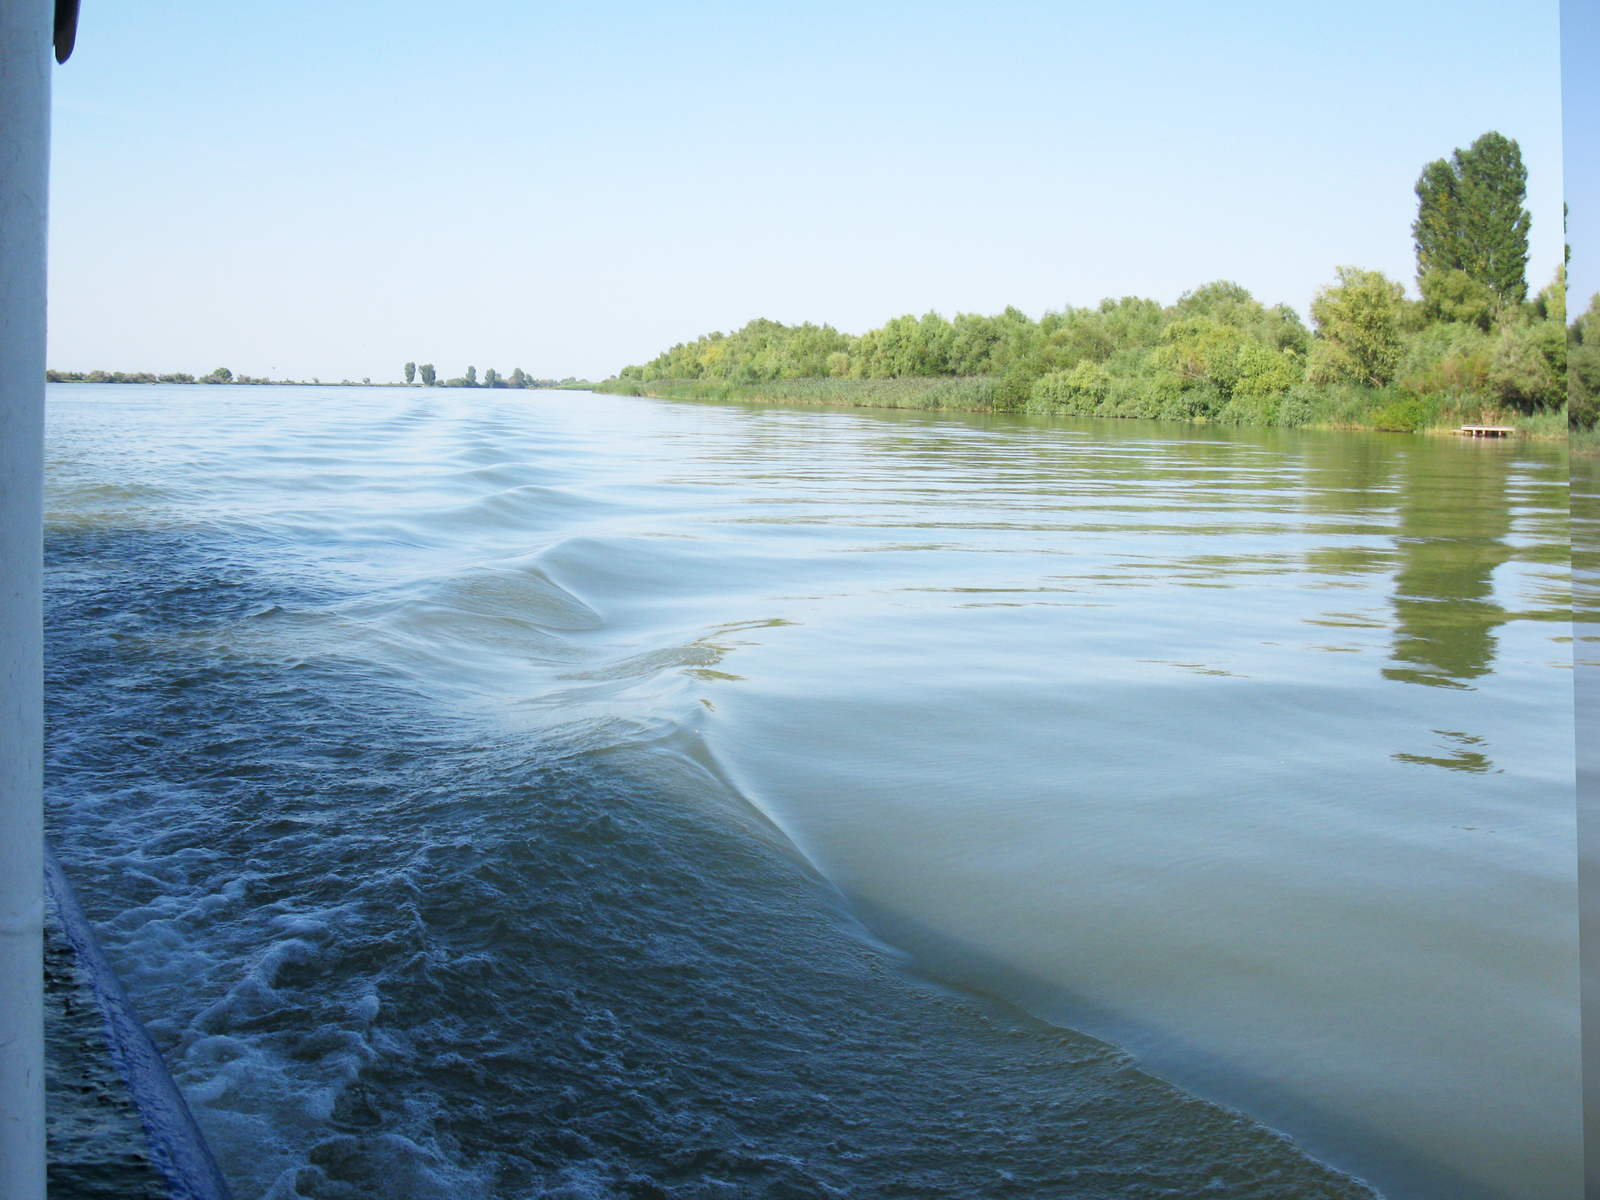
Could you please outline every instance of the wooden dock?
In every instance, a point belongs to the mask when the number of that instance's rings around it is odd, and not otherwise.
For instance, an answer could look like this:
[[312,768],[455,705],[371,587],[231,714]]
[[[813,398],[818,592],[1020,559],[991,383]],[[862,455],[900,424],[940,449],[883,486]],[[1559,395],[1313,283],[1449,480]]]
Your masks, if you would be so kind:
[[1511,436],[1516,432],[1515,427],[1486,425],[1464,425],[1456,431],[1460,436],[1502,438]]

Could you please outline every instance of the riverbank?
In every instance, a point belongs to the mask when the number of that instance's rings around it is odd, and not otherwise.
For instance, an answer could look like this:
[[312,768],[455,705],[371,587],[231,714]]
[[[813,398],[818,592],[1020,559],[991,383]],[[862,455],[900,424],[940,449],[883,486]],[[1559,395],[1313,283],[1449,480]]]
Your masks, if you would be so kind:
[[507,379],[490,372],[483,382],[465,378],[427,382],[373,382],[368,377],[358,382],[347,379],[337,381],[277,379],[236,374],[225,368],[219,368],[208,375],[197,376],[181,372],[163,374],[97,370],[82,372],[46,370],[46,382],[52,383],[137,384],[283,386],[326,386],[404,388],[438,387],[443,388],[470,388],[587,390],[594,386],[588,381],[569,377],[563,380],[524,378]]
[[[1569,436],[1565,408],[1527,414],[1508,409],[1479,393],[1417,396],[1397,388],[1325,387],[1296,386],[1277,396],[1226,399],[1194,389],[1168,397],[1156,392],[1071,396],[1036,387],[1026,398],[1016,399],[1001,376],[876,378],[872,379],[800,378],[742,383],[707,379],[609,380],[592,388],[600,393],[668,399],[961,412],[1011,412],[1048,415],[1174,420],[1202,424],[1304,428],[1349,431],[1451,433],[1467,423],[1511,426],[1518,437],[1555,441]],[[1593,452],[1600,451],[1600,437],[1585,434]]]

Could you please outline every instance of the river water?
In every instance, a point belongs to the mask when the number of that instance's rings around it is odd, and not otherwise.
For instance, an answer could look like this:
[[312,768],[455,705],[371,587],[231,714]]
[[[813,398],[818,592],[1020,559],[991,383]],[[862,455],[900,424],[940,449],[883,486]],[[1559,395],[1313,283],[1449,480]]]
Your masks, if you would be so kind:
[[1576,1200],[1580,1169],[1570,556],[1565,448],[1409,437],[687,404],[563,392],[51,385],[49,400],[49,802],[52,839],[241,1198],[481,1196],[1365,1196],[1407,1200]]

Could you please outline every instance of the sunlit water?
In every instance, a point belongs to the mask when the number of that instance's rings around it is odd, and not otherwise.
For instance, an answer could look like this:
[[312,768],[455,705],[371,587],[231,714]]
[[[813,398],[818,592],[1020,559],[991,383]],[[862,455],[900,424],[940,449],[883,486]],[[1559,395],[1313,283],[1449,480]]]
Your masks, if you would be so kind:
[[[572,393],[79,386],[50,388],[51,835],[243,1200],[259,1196],[1001,1195],[1357,1196],[1365,1192],[1305,1152],[1401,1200],[1573,1200],[1580,1190],[1571,615],[1566,463],[1561,448],[1451,440],[686,405]],[[1218,1104],[1291,1135],[1301,1151]]]

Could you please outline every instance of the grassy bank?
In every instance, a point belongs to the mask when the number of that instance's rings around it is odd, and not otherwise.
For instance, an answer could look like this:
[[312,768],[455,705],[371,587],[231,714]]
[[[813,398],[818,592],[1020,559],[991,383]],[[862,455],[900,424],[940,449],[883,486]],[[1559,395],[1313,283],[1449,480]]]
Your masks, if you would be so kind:
[[961,378],[853,379],[801,378],[744,382],[710,379],[661,379],[645,382],[617,378],[595,386],[594,390],[614,394],[686,400],[727,400],[763,403],[965,412],[995,412],[999,379],[980,376]]
[[1600,429],[1592,426],[1587,428],[1573,427],[1570,431],[1569,443],[1571,452],[1576,455],[1593,456],[1600,456]]
[[1121,389],[1075,392],[1052,386],[1047,378],[1037,381],[1026,395],[1019,395],[999,376],[885,378],[881,379],[800,378],[744,382],[710,379],[611,380],[594,386],[597,392],[669,399],[960,412],[1016,413],[1170,420],[1238,426],[1266,426],[1358,431],[1449,432],[1467,423],[1514,426],[1520,436],[1553,441],[1568,437],[1565,409],[1524,414],[1501,406],[1479,393],[1419,396],[1394,388],[1296,386],[1277,396],[1224,398],[1219,392],[1193,388],[1173,391]]

